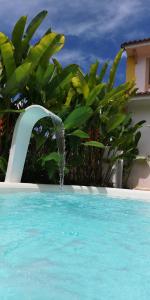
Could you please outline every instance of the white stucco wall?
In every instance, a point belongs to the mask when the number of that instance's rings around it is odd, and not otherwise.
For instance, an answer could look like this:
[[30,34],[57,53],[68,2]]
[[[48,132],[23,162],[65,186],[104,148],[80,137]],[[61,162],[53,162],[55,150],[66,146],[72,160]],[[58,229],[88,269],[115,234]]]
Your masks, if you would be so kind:
[[[147,126],[150,125],[150,97],[146,96],[142,98],[144,99],[139,99],[137,96],[137,100],[132,100],[128,106],[128,110],[132,113],[133,124],[134,124],[142,120],[146,120],[146,122],[141,130],[142,135],[139,144],[139,155],[148,157],[149,155],[150,157],[150,127]],[[150,161],[144,161],[140,160],[142,161],[135,162],[129,180],[129,187],[133,188],[137,188],[150,189]]]
[[150,127],[147,126],[150,126],[150,99],[149,97],[149,102],[147,101],[149,103],[144,103],[144,101],[139,101],[139,103],[132,103],[129,105],[129,109],[132,113],[132,119],[134,124],[142,120],[145,120],[146,122],[141,129],[141,131],[142,135],[139,143],[139,147],[140,155],[146,155],[144,156],[150,155]]
[[140,92],[144,92],[145,90],[146,74],[146,57],[137,57],[137,62],[135,66],[135,73],[136,81],[136,85]]

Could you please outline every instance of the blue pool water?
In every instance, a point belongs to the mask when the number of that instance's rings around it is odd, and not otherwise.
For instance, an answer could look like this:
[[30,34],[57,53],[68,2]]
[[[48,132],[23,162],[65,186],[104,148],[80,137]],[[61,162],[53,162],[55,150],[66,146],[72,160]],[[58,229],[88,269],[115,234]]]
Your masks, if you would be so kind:
[[150,203],[131,200],[115,200],[105,196],[91,195],[73,195],[57,193],[32,193],[28,194],[0,195],[0,300],[114,300],[150,300]]

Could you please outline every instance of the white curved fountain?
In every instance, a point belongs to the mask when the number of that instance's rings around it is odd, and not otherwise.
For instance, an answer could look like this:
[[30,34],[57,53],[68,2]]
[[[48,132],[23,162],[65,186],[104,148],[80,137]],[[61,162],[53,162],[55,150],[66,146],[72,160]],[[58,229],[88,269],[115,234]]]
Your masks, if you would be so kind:
[[61,155],[60,164],[60,183],[62,186],[63,182],[64,160],[65,143],[64,140],[64,129],[62,121],[60,118],[40,105],[32,105],[27,107],[23,113],[21,113],[16,123],[13,135],[10,151],[7,169],[5,180],[5,182],[13,182],[17,183],[21,182],[21,179],[25,162],[26,157],[29,144],[32,130],[37,121],[45,117],[51,117],[53,124],[57,129],[55,132],[58,144],[58,150]]

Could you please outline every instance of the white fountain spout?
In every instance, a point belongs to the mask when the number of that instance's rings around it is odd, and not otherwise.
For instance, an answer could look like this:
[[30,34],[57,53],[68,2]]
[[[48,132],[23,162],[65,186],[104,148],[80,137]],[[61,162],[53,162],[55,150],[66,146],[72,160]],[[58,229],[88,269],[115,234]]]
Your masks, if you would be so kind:
[[[29,144],[32,131],[33,128],[36,123],[36,122],[45,117],[50,117],[52,120],[54,125],[59,123],[62,134],[63,137],[63,124],[61,119],[53,113],[49,111],[43,107],[39,105],[32,105],[28,107],[27,107],[24,112],[22,112],[17,120],[14,131],[10,151],[7,169],[5,180],[5,182],[13,182],[17,183],[21,182],[21,179],[25,162],[26,157]],[[61,147],[64,148],[64,146]]]

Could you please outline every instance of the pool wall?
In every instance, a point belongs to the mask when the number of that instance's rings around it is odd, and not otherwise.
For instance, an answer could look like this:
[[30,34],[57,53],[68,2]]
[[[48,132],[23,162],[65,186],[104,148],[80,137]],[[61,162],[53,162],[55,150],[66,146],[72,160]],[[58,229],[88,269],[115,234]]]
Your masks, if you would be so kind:
[[[109,196],[119,197],[124,198],[136,199],[150,201],[150,191],[131,190],[127,189],[107,188],[100,187],[86,186],[65,185],[64,184],[63,190],[64,192],[75,193],[77,192],[87,194],[91,193],[92,194],[106,194]],[[61,192],[61,189],[59,185],[47,185],[41,184],[21,183],[10,183],[0,182],[0,193],[27,192],[52,192],[56,191]]]

